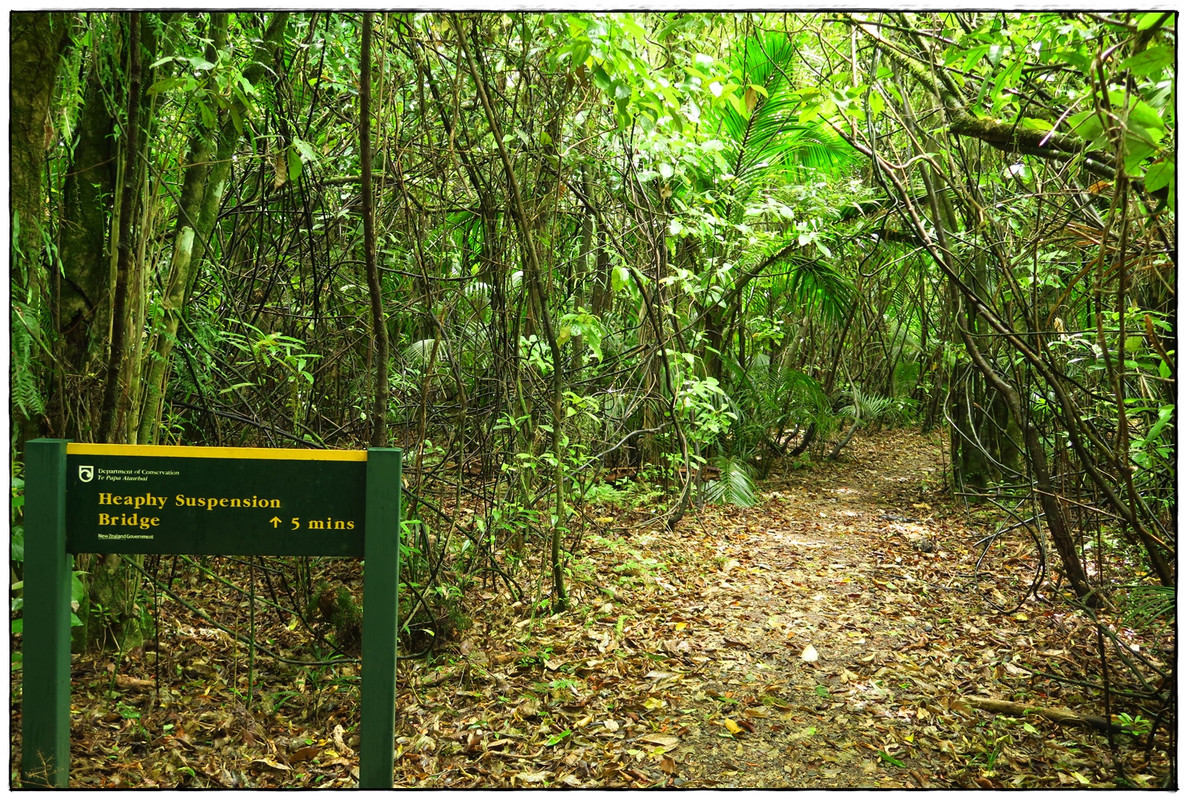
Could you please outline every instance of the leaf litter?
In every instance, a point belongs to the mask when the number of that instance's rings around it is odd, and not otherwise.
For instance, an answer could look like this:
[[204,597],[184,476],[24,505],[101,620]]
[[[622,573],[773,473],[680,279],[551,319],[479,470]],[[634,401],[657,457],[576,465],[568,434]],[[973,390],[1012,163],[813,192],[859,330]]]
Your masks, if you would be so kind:
[[[572,612],[553,616],[495,592],[479,593],[465,609],[473,624],[429,659],[399,664],[394,781],[404,787],[597,787],[1034,788],[1114,786],[1115,762],[1099,732],[1062,727],[1043,717],[988,715],[962,698],[996,698],[1098,713],[1075,683],[1054,680],[1039,673],[1078,675],[1093,651],[1090,621],[1042,596],[1008,615],[989,602],[999,587],[972,581],[981,531],[943,497],[937,438],[893,430],[856,440],[840,461],[790,472],[764,484],[758,507],[705,507],[687,516],[675,531],[641,524],[627,512],[605,518],[570,564]],[[71,787],[345,787],[358,785],[358,664],[306,669],[256,657],[250,708],[245,646],[162,600],[163,652],[159,666],[153,648],[74,657]],[[1156,786],[1166,766],[1123,744],[1119,757],[1134,784]],[[307,658],[291,620],[278,620],[263,633],[274,651]],[[20,731],[19,670],[13,670],[11,725]]]

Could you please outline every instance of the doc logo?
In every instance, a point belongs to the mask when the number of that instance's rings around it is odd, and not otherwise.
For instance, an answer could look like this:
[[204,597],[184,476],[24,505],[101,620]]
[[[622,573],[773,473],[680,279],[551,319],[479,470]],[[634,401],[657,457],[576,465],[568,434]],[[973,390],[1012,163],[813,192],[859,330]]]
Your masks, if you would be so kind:
[[80,465],[78,468],[78,476],[80,481],[84,483],[91,482],[94,477],[94,467],[89,465]]

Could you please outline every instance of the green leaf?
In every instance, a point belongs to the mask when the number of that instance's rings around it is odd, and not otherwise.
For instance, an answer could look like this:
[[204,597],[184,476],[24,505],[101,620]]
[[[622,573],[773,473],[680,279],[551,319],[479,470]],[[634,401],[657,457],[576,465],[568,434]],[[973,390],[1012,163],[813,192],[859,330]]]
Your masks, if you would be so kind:
[[879,90],[875,89],[870,92],[868,104],[870,116],[875,119],[882,114],[885,106],[885,101]]
[[298,151],[294,146],[287,149],[288,177],[290,181],[295,181],[300,176],[302,167],[302,160]]
[[310,143],[299,138],[294,138],[292,144],[299,152],[304,162],[315,162],[317,159],[317,155]]
[[903,762],[879,749],[878,753],[879,757],[884,761],[900,768],[906,768],[906,766]]
[[1160,22],[1164,17],[1171,18],[1167,12],[1147,12],[1139,17],[1136,26],[1138,31],[1142,31],[1150,29]]
[[12,528],[11,549],[11,559],[15,562],[24,562],[24,531],[23,526],[17,525]]
[[1146,76],[1161,71],[1174,62],[1174,49],[1166,45],[1159,45],[1150,48],[1140,53],[1130,57],[1121,62],[1120,69],[1128,70],[1137,76]]
[[545,741],[545,746],[552,747],[560,743],[571,736],[571,730],[567,729],[551,736]]
[[1161,160],[1151,165],[1146,174],[1145,183],[1145,188],[1149,191],[1156,191],[1173,183],[1175,176],[1175,162],[1172,160]]
[[612,290],[616,293],[629,284],[630,278],[630,273],[628,268],[620,265],[615,267],[611,274]]
[[216,116],[207,103],[198,100],[196,103],[202,120],[203,126],[208,130],[213,130],[216,126]]
[[1071,132],[1089,142],[1096,139],[1103,131],[1103,125],[1099,116],[1094,109],[1072,115],[1067,119]]
[[1053,126],[1051,122],[1042,119],[1030,117],[1023,117],[1021,123],[1023,127],[1032,130],[1043,132],[1051,130]]
[[603,66],[599,65],[591,74],[591,78],[597,87],[604,92],[608,91],[612,84],[612,80],[605,70]]
[[582,38],[572,45],[570,53],[570,59],[574,69],[585,64],[590,55],[591,49],[591,44],[588,39]]
[[164,92],[178,89],[183,92],[190,92],[197,89],[197,83],[193,76],[176,76],[164,78],[156,82],[147,90],[147,94],[151,96]]
[[630,15],[626,15],[620,18],[620,24],[625,31],[637,39],[642,40],[646,39],[646,32]]
[[[1155,129],[1161,132],[1165,130],[1165,124],[1159,112],[1141,99],[1135,99],[1128,112],[1128,120],[1131,125],[1135,123],[1140,126],[1150,129]],[[1118,92],[1120,101],[1124,99],[1124,95]],[[1112,91],[1109,98],[1112,99]]]
[[1159,410],[1158,418],[1145,438],[1148,442],[1156,439],[1160,436],[1163,429],[1170,421],[1174,414],[1175,408],[1174,404],[1163,405]]

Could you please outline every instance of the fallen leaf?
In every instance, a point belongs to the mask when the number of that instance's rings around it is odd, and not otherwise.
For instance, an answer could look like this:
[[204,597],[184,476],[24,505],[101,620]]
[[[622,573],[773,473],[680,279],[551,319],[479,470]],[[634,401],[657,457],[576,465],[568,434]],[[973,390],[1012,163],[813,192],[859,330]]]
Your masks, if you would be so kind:
[[154,687],[154,681],[150,679],[142,679],[130,676],[122,675],[116,675],[116,685],[123,689],[149,689]]
[[272,759],[268,758],[258,758],[249,763],[251,768],[265,768],[277,771],[286,772],[291,771],[291,768]]
[[290,756],[289,760],[294,763],[300,763],[310,761],[318,755],[320,751],[317,747],[311,746],[307,746],[299,749]]
[[332,731],[332,739],[338,751],[345,756],[349,756],[354,754],[353,749],[346,744],[345,739],[346,732],[342,726],[338,723]]
[[679,745],[679,739],[674,736],[662,734],[651,734],[640,737],[640,741],[662,746],[668,749],[674,748]]

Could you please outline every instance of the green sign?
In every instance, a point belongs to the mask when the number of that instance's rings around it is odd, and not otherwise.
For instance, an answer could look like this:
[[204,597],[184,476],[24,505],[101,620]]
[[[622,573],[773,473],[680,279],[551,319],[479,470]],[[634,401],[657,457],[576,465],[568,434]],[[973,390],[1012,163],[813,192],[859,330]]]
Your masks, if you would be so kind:
[[84,552],[231,555],[304,555],[355,556],[364,558],[364,587],[360,743],[360,788],[388,788],[392,786],[402,453],[396,449],[372,449],[365,452],[76,444],[57,439],[27,442],[26,463],[23,686],[22,709],[22,782],[27,786],[67,786],[69,767],[70,618],[71,554]]
[[148,447],[72,444],[67,446],[67,548],[72,552],[157,553],[264,555],[364,556],[366,452],[316,451],[202,447]]

